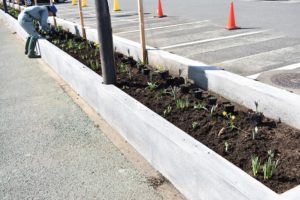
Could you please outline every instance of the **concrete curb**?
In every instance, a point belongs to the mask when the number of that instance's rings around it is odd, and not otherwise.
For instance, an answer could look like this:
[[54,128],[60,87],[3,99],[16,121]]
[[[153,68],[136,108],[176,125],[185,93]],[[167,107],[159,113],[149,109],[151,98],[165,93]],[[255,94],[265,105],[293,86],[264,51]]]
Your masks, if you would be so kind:
[[[136,148],[138,152],[166,177],[189,199],[222,199],[229,200],[233,199],[246,200],[277,200],[281,199],[290,200],[296,200],[300,195],[300,186],[279,195],[274,192],[208,148],[192,138],[185,133],[149,109],[114,86],[101,84],[102,78],[85,66],[64,52],[45,40],[40,40],[41,51],[43,59],[81,96],[98,112],[132,145]],[[0,17],[10,23],[11,28],[24,38],[25,34],[15,20],[1,11]],[[127,123],[134,120],[135,125]]]

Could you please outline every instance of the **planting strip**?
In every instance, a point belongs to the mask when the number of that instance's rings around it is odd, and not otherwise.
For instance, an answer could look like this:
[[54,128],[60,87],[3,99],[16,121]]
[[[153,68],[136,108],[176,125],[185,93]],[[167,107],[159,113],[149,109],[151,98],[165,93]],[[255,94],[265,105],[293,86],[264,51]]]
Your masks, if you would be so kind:
[[[254,101],[258,102],[258,106],[259,112],[263,112],[265,116],[275,120],[279,120],[295,128],[300,129],[300,116],[299,118],[300,108],[299,104],[300,100],[300,96],[278,88],[253,80],[249,80],[249,78],[225,71],[218,67],[214,66],[208,66],[204,63],[179,56],[153,47],[147,46],[147,49],[149,64],[155,66],[162,66],[169,70],[172,75],[180,75],[195,82],[200,87],[216,93],[224,97],[233,102],[237,103],[253,110],[255,110],[255,106]],[[141,58],[140,53],[140,44],[118,36],[114,35],[114,46],[117,51],[125,55],[128,55],[128,49],[132,57],[137,60]],[[79,25],[60,19],[57,19],[57,23],[73,33],[80,33]],[[97,29],[86,28],[87,39],[98,43]]]
[[[40,41],[42,57],[64,80],[98,112],[132,145],[158,170],[167,178],[189,199],[222,199],[229,200],[233,199],[246,200],[277,200],[281,199],[290,200],[295,200],[300,194],[299,186],[281,195],[277,194],[241,170],[164,119],[113,85],[105,85],[101,84],[102,78],[78,61],[47,41],[42,39]],[[15,19],[1,11],[0,17],[9,23],[10,27],[15,31],[24,39],[26,35]],[[128,124],[129,121],[135,124]]]

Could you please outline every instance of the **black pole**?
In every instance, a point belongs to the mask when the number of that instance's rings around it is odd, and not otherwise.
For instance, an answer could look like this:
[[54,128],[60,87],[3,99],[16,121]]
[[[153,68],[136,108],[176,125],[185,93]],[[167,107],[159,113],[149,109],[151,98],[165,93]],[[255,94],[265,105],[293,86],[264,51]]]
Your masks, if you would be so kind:
[[5,13],[8,13],[7,5],[6,0],[3,0],[3,4]]
[[104,79],[104,84],[115,84],[116,82],[116,76],[114,58],[113,45],[112,32],[110,15],[107,0],[95,0],[96,10],[97,21],[98,39],[100,46],[100,55],[102,71],[103,81]]

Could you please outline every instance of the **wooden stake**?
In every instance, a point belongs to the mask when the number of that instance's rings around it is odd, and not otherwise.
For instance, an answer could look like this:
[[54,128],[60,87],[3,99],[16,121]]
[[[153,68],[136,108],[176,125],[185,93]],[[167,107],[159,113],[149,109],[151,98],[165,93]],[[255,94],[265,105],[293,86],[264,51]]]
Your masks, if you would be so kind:
[[21,11],[20,0],[17,0],[18,6],[18,10]]
[[78,4],[80,19],[81,28],[82,32],[82,36],[85,40],[86,39],[86,35],[84,27],[84,23],[82,11],[82,1],[80,0],[78,0]]
[[142,0],[138,0],[139,17],[140,27],[140,34],[141,50],[142,52],[141,53],[142,59],[141,59],[143,63],[147,63],[148,60],[147,59],[146,45],[145,41],[145,37],[144,22],[144,17],[143,6],[143,2]]

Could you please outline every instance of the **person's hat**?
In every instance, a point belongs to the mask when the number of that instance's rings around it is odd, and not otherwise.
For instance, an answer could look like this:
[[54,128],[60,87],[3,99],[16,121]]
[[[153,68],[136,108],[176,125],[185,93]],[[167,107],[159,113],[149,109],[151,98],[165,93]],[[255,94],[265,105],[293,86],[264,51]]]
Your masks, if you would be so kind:
[[54,16],[56,16],[57,9],[55,5],[50,5],[49,7],[49,11],[53,13]]

